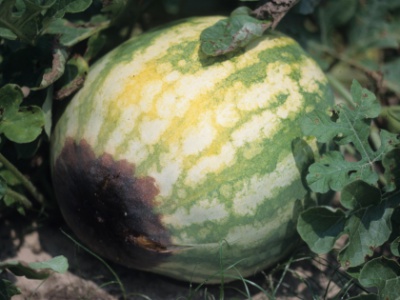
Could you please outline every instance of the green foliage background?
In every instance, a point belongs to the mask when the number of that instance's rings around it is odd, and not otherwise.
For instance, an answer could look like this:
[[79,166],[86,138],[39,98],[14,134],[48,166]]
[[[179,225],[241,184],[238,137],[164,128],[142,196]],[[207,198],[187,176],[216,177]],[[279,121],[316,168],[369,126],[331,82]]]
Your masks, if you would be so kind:
[[[336,95],[336,102],[331,112],[312,112],[301,125],[305,135],[313,135],[331,151],[310,167],[306,180],[310,189],[318,193],[341,192],[340,202],[313,207],[301,215],[298,226],[300,235],[314,253],[338,252],[337,259],[365,292],[352,299],[400,299],[400,267],[398,263],[400,254],[399,188],[400,180],[400,0],[300,0],[281,21],[276,28],[295,38],[319,64],[326,74]],[[269,29],[272,19],[256,20],[253,10],[269,1],[202,0],[0,0],[0,225],[7,220],[18,222],[22,220],[29,226],[59,217],[57,205],[53,195],[49,171],[48,150],[52,125],[67,102],[82,85],[90,66],[102,55],[130,37],[172,20],[197,15],[229,14],[239,6],[248,6],[238,10],[217,28],[210,28],[202,34],[203,51],[210,55],[221,55],[240,47]],[[18,275],[38,274],[34,267],[14,263],[0,263],[0,272],[11,271]],[[0,279],[0,290],[6,298],[19,290],[9,282]],[[334,248],[335,242],[342,235],[348,235],[349,242],[341,249]],[[246,25],[251,34],[240,40],[232,38]],[[227,25],[234,23],[236,27],[231,28],[227,39],[220,39]],[[206,42],[217,40],[217,48],[209,47]],[[337,296],[351,298],[345,293]]]

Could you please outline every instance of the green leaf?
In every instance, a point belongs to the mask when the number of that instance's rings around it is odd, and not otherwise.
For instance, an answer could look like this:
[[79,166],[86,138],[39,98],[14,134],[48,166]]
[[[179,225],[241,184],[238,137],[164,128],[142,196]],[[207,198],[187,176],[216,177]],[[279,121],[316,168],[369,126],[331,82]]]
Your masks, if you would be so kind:
[[17,85],[8,84],[0,89],[0,133],[2,133],[10,140],[17,143],[29,143],[36,139],[41,132],[44,125],[44,116],[42,110],[36,106],[19,106],[22,102],[23,96],[21,89]]
[[[7,32],[3,37],[7,37],[7,33],[13,40],[15,36],[23,41],[29,43],[33,43],[36,37],[39,33],[42,27],[42,14],[54,4],[57,0],[47,0],[41,1],[27,0],[23,1],[11,0],[4,0],[0,2],[0,25],[3,33]],[[10,30],[14,34],[10,35]]]
[[346,273],[352,277],[358,280],[363,265],[359,266],[353,267],[350,267],[346,269]]
[[6,206],[9,207],[13,206],[14,204],[18,204],[18,201],[14,198],[12,196],[6,195],[3,197],[3,201]]
[[378,294],[381,299],[394,299],[392,300],[400,299],[400,265],[396,261],[388,259],[384,257],[379,257],[372,260],[366,263],[361,271],[359,280],[361,284],[365,287],[376,287],[378,290]]
[[106,43],[107,39],[107,37],[99,32],[96,32],[98,33],[92,35],[88,40],[87,48],[84,55],[84,59],[87,61],[91,60],[99,53]]
[[[127,11],[127,7],[129,4],[131,9],[132,7],[132,4],[136,4],[134,3],[128,1],[130,0],[117,0],[115,1],[111,1],[103,2],[103,7],[102,12],[107,13],[113,21],[118,20],[118,18],[122,16]],[[135,5],[138,7],[133,7],[133,9],[139,10],[137,9],[140,5],[140,3],[139,3]]]
[[400,236],[398,236],[390,245],[390,247],[392,254],[396,256],[400,256]]
[[345,187],[342,191],[340,201],[344,207],[350,210],[356,210],[369,207],[371,205],[378,205],[381,201],[381,194],[379,189],[366,183],[362,181],[355,181],[345,186]]
[[400,298],[400,276],[397,277],[392,279],[387,280],[387,281],[384,288],[381,290],[380,295],[381,299],[392,299],[399,300]]
[[63,256],[58,256],[46,261],[42,262],[28,263],[30,264],[20,261],[16,261],[0,262],[0,270],[8,270],[17,276],[24,276],[30,279],[45,279],[49,277],[53,272],[61,273],[65,273],[68,268],[68,263],[67,259]]
[[387,182],[387,186],[386,184],[385,189],[386,192],[390,192],[395,191],[396,187],[400,188],[400,148],[396,148],[385,155],[383,159],[382,163],[385,169],[385,171],[384,175]]
[[16,40],[18,38],[16,34],[15,34],[9,29],[2,27],[0,27],[0,37],[5,39],[12,40]]
[[7,185],[11,186],[15,186],[21,184],[21,183],[20,179],[16,176],[15,177],[15,173],[14,173],[9,170],[4,168],[0,170],[0,178],[1,178],[6,181]]
[[341,210],[334,210],[329,207],[314,207],[302,212],[298,220],[297,229],[301,237],[307,244],[314,253],[323,254],[329,252],[333,247],[336,240],[343,232],[345,223],[345,213]]
[[335,210],[329,207],[314,207],[302,212],[298,220],[297,229],[301,237],[314,252],[320,254],[326,253],[330,251],[334,245],[337,238],[345,234],[348,236],[348,242],[344,248],[339,252],[338,259],[343,265],[353,268],[358,266],[364,263],[366,257],[373,255],[373,249],[380,246],[388,240],[392,231],[392,226],[391,219],[396,203],[391,203],[388,201],[381,201],[381,195],[379,189],[368,185],[364,182],[360,181],[356,181],[346,186],[342,192],[342,202],[344,206],[352,210],[346,214],[340,209]]
[[400,137],[395,134],[382,130],[380,133],[381,144],[378,150],[374,150],[369,142],[370,130],[370,120],[378,116],[380,112],[380,106],[375,97],[372,93],[362,87],[357,81],[353,81],[351,88],[352,97],[356,107],[352,109],[346,106],[338,105],[335,108],[335,113],[338,117],[334,121],[328,116],[319,111],[313,112],[309,114],[302,120],[300,125],[304,134],[309,135],[314,135],[319,142],[325,143],[333,139],[339,145],[352,144],[362,158],[354,162],[347,161],[341,153],[336,151],[329,152],[324,155],[321,160],[310,167],[309,172],[306,179],[311,189],[316,192],[324,193],[330,190],[339,191],[347,184],[357,180],[362,180],[372,185],[378,181],[379,177],[373,167],[375,162],[379,161],[398,144],[400,143]]
[[182,1],[178,0],[163,0],[163,4],[167,13],[170,14],[174,15],[178,14],[180,10],[182,5]]
[[52,22],[62,17],[67,13],[78,13],[84,11],[92,4],[92,0],[46,0],[42,1],[28,0],[4,0],[0,2],[0,36],[13,40],[18,38],[27,43],[34,44],[38,35]]
[[4,114],[2,120],[1,125],[1,130],[6,136],[10,140],[17,143],[27,143],[32,141],[36,139],[41,132],[44,125],[44,118],[43,113],[40,108],[36,106],[24,107],[26,106],[18,108],[20,109],[14,114]]
[[7,280],[3,279],[1,279],[0,282],[0,299],[4,300],[11,299],[12,299],[13,296],[22,294],[21,293],[21,291],[11,282]]
[[26,214],[26,212],[23,206],[19,206],[18,208],[17,206],[17,210],[20,215],[25,216]]
[[268,21],[262,21],[250,16],[251,10],[245,7],[240,7],[233,11],[229,18],[218,21],[215,25],[205,29],[200,35],[201,49],[203,53],[209,56],[217,56],[226,54],[237,50],[243,48],[255,39],[261,37],[265,30],[269,28],[271,23]]
[[[344,231],[349,237],[349,241],[343,250],[339,253],[338,258],[342,265],[350,267],[358,266],[365,262],[366,257],[373,255],[373,249],[380,246],[388,240],[392,231],[391,217],[394,209],[387,205],[386,201],[382,201],[379,205],[374,205],[354,211],[347,220]],[[360,194],[355,193],[354,197]],[[360,201],[360,198],[355,201]]]
[[351,91],[352,97],[355,102],[357,106],[355,110],[352,110],[346,106],[343,107],[342,111],[346,113],[347,117],[348,118],[354,121],[361,119],[369,119],[377,117],[379,115],[381,107],[374,94],[368,90],[362,87],[358,81],[353,80],[351,87]]
[[[395,105],[391,106],[384,106],[380,115],[381,118],[383,118],[389,130],[390,131],[394,133],[400,133],[400,105]],[[399,87],[399,89],[398,93],[400,97],[400,85],[394,85]]]
[[314,11],[321,1],[322,0],[302,0],[297,6],[297,11],[301,14],[307,15],[313,13]]
[[14,144],[14,148],[16,149],[18,159],[28,159],[33,157],[37,152],[42,143],[42,139],[39,135],[39,138],[35,139],[33,142],[20,144]]
[[92,3],[92,0],[57,0],[54,5],[50,8],[46,14],[48,16],[54,18],[62,18],[65,14],[66,13],[77,13],[85,11]]
[[358,6],[358,0],[338,0],[334,1],[325,1],[319,6],[318,13],[318,18],[321,29],[321,37],[323,44],[332,45],[332,41],[331,39],[332,33],[335,28],[343,25],[351,20],[355,13]]
[[40,271],[53,271],[61,274],[65,273],[68,269],[68,263],[67,259],[63,256],[57,256],[49,260],[41,262],[34,262],[29,264],[29,267],[35,270]]
[[339,116],[338,120],[334,121],[328,116],[324,112],[318,111],[313,112],[306,116],[300,124],[304,134],[315,136],[319,142],[325,143],[333,139],[334,137],[339,136],[339,140],[343,144],[349,140],[355,139],[357,138],[354,124],[361,126],[362,134],[365,135],[365,129],[363,124],[358,124],[359,121],[366,122],[363,120],[378,117],[380,110],[380,106],[375,97],[371,92],[366,89],[362,88],[358,82],[354,80],[351,87],[351,91],[353,99],[357,106],[354,110],[351,109],[346,106],[339,105],[334,109]]
[[348,38],[351,45],[350,49],[347,51],[360,52],[373,48],[398,48],[400,40],[400,33],[398,29],[398,14],[394,15],[393,10],[399,7],[399,2],[393,3],[397,0],[392,1],[370,0],[364,0],[363,5],[359,5],[357,12],[350,27],[349,26]]
[[65,19],[56,19],[50,23],[48,27],[45,32],[49,34],[59,35],[60,37],[59,41],[62,45],[70,47],[86,39],[104,29],[108,27],[110,23],[108,20],[101,16],[97,16],[90,21],[86,23],[82,22],[71,22]]
[[[400,86],[398,83],[398,78],[400,78],[400,58],[398,58],[384,64],[382,68],[382,71],[386,85],[387,86],[399,96],[400,96]],[[400,128],[399,131],[400,133]]]
[[354,181],[361,179],[369,183],[374,184],[379,178],[378,174],[372,169],[370,165],[363,162],[364,161],[354,162],[348,162],[339,151],[330,151],[322,156],[320,160],[310,166],[309,173],[306,178],[308,185],[314,192],[325,193],[330,190],[339,191],[343,189],[345,185]]
[[76,55],[68,61],[65,72],[60,81],[57,85],[57,90],[55,94],[55,99],[62,99],[70,95],[79,89],[83,84],[87,73],[89,69],[88,63],[82,56]]
[[7,189],[7,183],[5,179],[0,174],[0,199],[3,198],[6,193]]
[[322,143],[326,143],[334,139],[338,134],[336,124],[332,121],[330,116],[327,115],[325,111],[316,110],[311,112],[305,116],[302,120],[300,124],[302,130],[304,134],[317,137],[318,141]]
[[66,60],[68,56],[66,49],[63,47],[58,46],[54,48],[53,55],[52,65],[51,69],[47,70],[43,76],[42,80],[39,87],[37,88],[30,88],[33,90],[37,90],[46,88],[52,84],[60,78],[64,72],[65,68]]
[[296,165],[296,166],[300,173],[303,184],[306,188],[305,178],[307,173],[307,171],[311,164],[313,164],[315,161],[314,157],[314,153],[312,149],[309,145],[304,139],[297,138],[293,140],[291,144],[292,152]]
[[[320,38],[317,32],[308,26],[303,25],[307,23],[308,18],[309,17],[294,13],[296,5],[293,10],[289,11],[289,12],[282,22],[278,23],[277,30],[286,34],[290,36],[296,40],[302,47],[306,49],[308,53],[312,55],[315,60],[317,56],[310,50],[313,50],[312,44]],[[300,0],[300,5],[302,2]]]

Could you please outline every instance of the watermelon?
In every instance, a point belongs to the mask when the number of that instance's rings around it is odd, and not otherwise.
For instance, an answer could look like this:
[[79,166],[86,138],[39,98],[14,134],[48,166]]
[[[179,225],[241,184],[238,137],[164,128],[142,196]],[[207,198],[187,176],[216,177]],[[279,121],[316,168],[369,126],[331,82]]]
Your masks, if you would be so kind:
[[152,272],[191,282],[215,282],[232,280],[240,276],[249,276],[276,263],[291,251],[296,244],[296,217],[311,199],[302,181],[307,163],[318,149],[313,139],[300,140],[299,118],[316,108],[325,107],[332,97],[326,78],[317,65],[294,40],[280,33],[271,32],[252,42],[239,52],[221,57],[207,57],[200,50],[200,35],[203,30],[217,22],[222,17],[199,17],[184,20],[143,34],[120,45],[93,65],[83,87],[66,107],[54,128],[51,149],[51,161],[55,192],[64,218],[78,238],[97,254],[128,267]]

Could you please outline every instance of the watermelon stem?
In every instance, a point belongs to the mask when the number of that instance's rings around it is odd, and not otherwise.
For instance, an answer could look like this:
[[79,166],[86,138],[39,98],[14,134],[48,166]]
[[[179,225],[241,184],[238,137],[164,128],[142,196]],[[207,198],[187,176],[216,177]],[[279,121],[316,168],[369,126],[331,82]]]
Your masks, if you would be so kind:
[[5,193],[5,195],[6,195],[15,200],[19,203],[23,205],[24,207],[29,209],[32,208],[32,203],[23,195],[15,191],[8,187]]
[[274,299],[276,298],[276,294],[278,290],[282,284],[283,280],[287,273],[293,261],[293,257],[290,257],[289,261],[287,263],[286,261],[285,267],[283,271],[282,275],[281,275],[279,280],[273,291],[272,299]]
[[333,76],[329,74],[326,74],[327,79],[328,77],[329,82],[334,89],[340,94],[350,107],[354,108],[356,105],[354,102],[350,93],[338,79]]
[[[0,153],[0,163],[6,167],[15,176],[34,198],[37,202],[44,206],[45,201],[44,197],[33,184],[33,183],[18,170],[5,156]],[[25,206],[30,208],[33,205],[27,200],[29,199],[24,200],[20,197],[18,197],[18,199],[23,201],[19,201],[25,205]]]

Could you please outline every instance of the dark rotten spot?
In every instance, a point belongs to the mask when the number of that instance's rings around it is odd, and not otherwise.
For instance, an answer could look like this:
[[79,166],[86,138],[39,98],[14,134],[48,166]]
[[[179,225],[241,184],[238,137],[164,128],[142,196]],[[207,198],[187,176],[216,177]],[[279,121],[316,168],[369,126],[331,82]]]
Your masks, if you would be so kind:
[[168,248],[170,244],[170,235],[163,226],[158,215],[154,213],[154,199],[159,192],[155,181],[152,177],[134,178],[135,167],[125,160],[115,161],[111,155],[107,154],[96,157],[90,145],[83,139],[77,145],[70,137],[65,143],[63,150],[55,162],[54,171],[54,182],[56,194],[63,214],[68,224],[79,238],[96,252],[109,259],[127,266],[136,268],[147,269],[157,265],[169,256],[171,252]]

